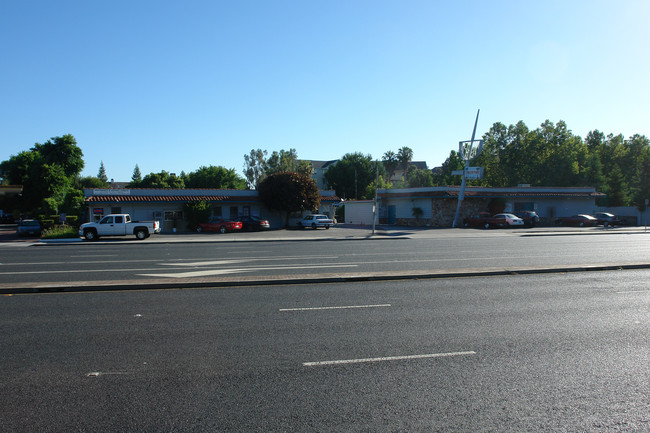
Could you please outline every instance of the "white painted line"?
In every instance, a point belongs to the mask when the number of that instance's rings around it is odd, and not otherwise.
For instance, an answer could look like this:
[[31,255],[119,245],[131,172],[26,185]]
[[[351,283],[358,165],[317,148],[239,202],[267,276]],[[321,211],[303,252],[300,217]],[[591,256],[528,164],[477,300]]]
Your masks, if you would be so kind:
[[477,353],[473,351],[466,351],[462,352],[455,352],[431,354],[413,355],[399,356],[385,357],[371,358],[342,360],[322,361],[312,362],[304,362],[302,366],[322,366],[335,365],[361,363],[378,362],[401,360],[423,359],[428,358],[437,358],[457,356],[473,355]]
[[247,268],[232,269],[210,270],[186,272],[161,274],[138,274],[136,275],[151,277],[174,278],[186,278],[225,274],[245,272],[253,272],[261,269],[266,270],[278,270],[301,269],[328,268],[358,267],[356,265],[343,265],[336,264],[332,265],[287,266],[269,267]]
[[644,289],[646,290],[641,290],[623,291],[619,291],[615,293],[619,294],[638,293],[649,293],[650,291],[650,289]]
[[129,373],[123,372],[91,372],[86,374],[87,377],[97,377],[105,375],[125,375]]
[[246,263],[262,261],[274,261],[290,259],[297,259],[310,260],[311,258],[326,259],[337,259],[337,256],[306,256],[302,257],[284,257],[262,258],[252,258],[232,259],[228,259],[212,261],[176,262],[168,262],[160,263],[161,265],[194,267],[205,266],[209,266],[229,264],[240,263]]
[[370,308],[387,307],[391,307],[391,304],[377,304],[373,305],[367,305],[345,306],[316,307],[296,308],[292,308],[278,309],[282,312],[305,311],[326,310],[349,309]]

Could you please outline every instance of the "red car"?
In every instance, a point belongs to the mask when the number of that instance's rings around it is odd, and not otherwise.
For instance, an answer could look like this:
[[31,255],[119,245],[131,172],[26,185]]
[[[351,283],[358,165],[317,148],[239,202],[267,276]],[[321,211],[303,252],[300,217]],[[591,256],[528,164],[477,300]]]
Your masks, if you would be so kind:
[[216,219],[206,223],[199,223],[195,229],[197,233],[206,232],[218,232],[222,233],[230,232],[242,229],[242,223],[238,221],[234,221],[221,219]]

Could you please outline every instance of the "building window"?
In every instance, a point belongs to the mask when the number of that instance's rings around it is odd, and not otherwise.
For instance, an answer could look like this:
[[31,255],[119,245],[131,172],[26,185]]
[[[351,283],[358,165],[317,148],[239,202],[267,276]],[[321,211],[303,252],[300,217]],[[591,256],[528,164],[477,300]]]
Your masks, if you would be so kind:
[[121,214],[122,212],[122,211],[121,207],[111,207],[111,214]]
[[250,216],[251,214],[251,210],[250,206],[243,206],[242,211],[243,216]]
[[230,219],[234,219],[238,217],[239,216],[238,211],[238,207],[236,206],[231,206],[230,209]]
[[165,211],[164,213],[164,217],[165,221],[170,221],[181,220],[183,219],[183,215],[182,211]]
[[215,206],[213,209],[213,216],[217,218],[221,218],[222,216],[222,207],[220,206]]

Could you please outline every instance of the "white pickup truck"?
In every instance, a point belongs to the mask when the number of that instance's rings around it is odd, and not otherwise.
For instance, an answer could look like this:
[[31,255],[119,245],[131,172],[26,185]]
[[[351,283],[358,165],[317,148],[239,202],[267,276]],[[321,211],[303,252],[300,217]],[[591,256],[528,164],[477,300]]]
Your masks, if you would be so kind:
[[103,217],[99,222],[92,222],[81,224],[79,231],[79,235],[90,241],[99,239],[100,236],[116,236],[135,235],[137,239],[142,240],[148,237],[153,233],[159,233],[161,229],[158,221],[132,221],[129,214],[111,214]]

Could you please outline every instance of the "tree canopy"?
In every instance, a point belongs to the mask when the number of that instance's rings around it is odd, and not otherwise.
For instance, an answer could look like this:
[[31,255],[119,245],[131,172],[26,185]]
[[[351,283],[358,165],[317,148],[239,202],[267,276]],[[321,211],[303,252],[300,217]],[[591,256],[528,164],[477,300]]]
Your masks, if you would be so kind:
[[286,212],[288,218],[289,213],[296,212],[301,212],[306,210],[315,211],[320,207],[320,194],[315,181],[305,174],[292,172],[279,172],[267,176],[259,183],[258,188],[259,196],[266,207],[280,211]]
[[246,189],[246,181],[236,173],[234,169],[227,169],[222,166],[203,166],[183,177],[184,183],[186,188],[203,188],[226,189]]
[[[34,215],[38,213],[51,214],[57,212],[73,213],[77,211],[77,201],[65,199],[68,194],[74,194],[74,183],[84,166],[83,153],[78,146],[74,137],[69,134],[59,137],[54,137],[42,144],[37,143],[28,151],[21,152],[0,163],[0,175],[3,184],[10,184],[23,185],[23,194],[14,203],[19,211]],[[71,203],[75,204],[73,209],[68,209],[66,205]]]
[[347,199],[368,199],[373,198],[374,194],[368,195],[368,186],[375,181],[377,174],[377,169],[381,170],[381,175],[385,174],[382,163],[381,165],[373,160],[371,155],[364,155],[358,152],[345,154],[337,163],[329,167],[324,176],[326,181],[336,192],[339,197]]

